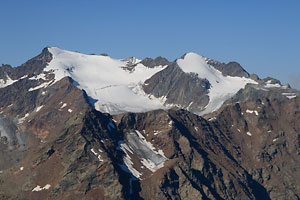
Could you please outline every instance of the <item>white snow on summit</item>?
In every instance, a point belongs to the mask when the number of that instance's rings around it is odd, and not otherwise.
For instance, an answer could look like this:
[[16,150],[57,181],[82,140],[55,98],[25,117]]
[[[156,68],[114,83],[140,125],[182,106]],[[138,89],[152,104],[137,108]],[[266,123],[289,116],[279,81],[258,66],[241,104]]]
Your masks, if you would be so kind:
[[[113,59],[109,56],[95,55],[89,55],[60,49],[56,47],[48,48],[53,58],[45,69],[45,71],[52,71],[55,76],[55,80],[44,84],[52,84],[67,76],[71,77],[79,88],[85,90],[90,98],[90,101],[98,111],[105,112],[112,114],[116,114],[126,112],[144,112],[157,109],[162,109],[181,105],[165,104],[166,97],[154,98],[152,94],[148,95],[143,91],[142,86],[146,80],[167,67],[165,66],[158,66],[151,68],[144,66],[141,61],[135,58],[121,59]],[[203,115],[215,111],[220,108],[225,101],[233,96],[248,83],[257,84],[257,82],[248,78],[225,76],[219,71],[206,62],[206,58],[194,53],[187,53],[183,59],[178,59],[177,63],[182,70],[186,73],[196,73],[202,79],[206,79],[210,82],[209,97],[209,102],[203,111],[194,114]],[[35,77],[37,79],[44,79],[43,75]],[[42,85],[37,87],[44,87],[43,83]],[[32,91],[37,88],[31,88]]]
[[153,101],[143,93],[141,86],[145,80],[149,78],[156,73],[164,69],[166,66],[158,66],[153,68],[149,68],[138,62],[141,61],[136,59],[133,61],[136,66],[133,71],[124,70],[123,68],[133,63],[132,59],[130,60],[121,60],[113,59],[108,56],[94,55],[89,55],[63,50],[56,47],[52,47],[47,49],[52,54],[53,58],[45,69],[45,71],[52,71],[55,75],[55,82],[66,76],[70,76],[77,83],[79,88],[85,90],[89,96],[93,99],[95,103],[94,105],[97,110],[114,114],[125,112],[142,112],[161,108],[165,107],[158,101]]
[[196,73],[200,79],[206,79],[210,82],[211,86],[209,90],[209,103],[201,113],[197,113],[200,115],[206,114],[215,111],[220,108],[225,101],[230,98],[234,96],[239,90],[244,88],[247,83],[258,84],[254,80],[247,78],[225,76],[219,71],[210,65],[206,63],[205,57],[203,57],[195,53],[187,53],[183,59],[177,59],[177,63],[182,70],[187,73]]

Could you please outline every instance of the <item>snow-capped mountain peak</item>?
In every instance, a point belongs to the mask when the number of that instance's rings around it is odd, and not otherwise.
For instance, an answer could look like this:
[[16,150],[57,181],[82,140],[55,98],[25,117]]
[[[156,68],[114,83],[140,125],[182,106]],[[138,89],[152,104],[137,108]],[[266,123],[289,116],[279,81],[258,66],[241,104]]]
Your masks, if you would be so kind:
[[[96,100],[95,107],[98,111],[113,113],[113,114],[123,112],[139,112],[162,108],[161,103],[151,100],[142,92],[141,87],[145,80],[159,71],[163,70],[166,66],[158,66],[154,68],[149,68],[137,62],[140,62],[135,58],[123,60],[114,59],[108,56],[94,55],[89,55],[63,50],[56,47],[47,48],[52,55],[53,58],[44,71],[52,71],[55,75],[55,80],[57,81],[68,75],[79,84],[78,87],[85,90],[90,97]],[[128,66],[128,62],[136,64],[133,74],[126,70],[123,69]]]
[[209,94],[209,102],[205,109],[198,114],[206,114],[214,111],[221,107],[222,104],[228,99],[236,94],[240,89],[244,88],[246,84],[250,83],[253,84],[257,84],[257,82],[249,78],[242,77],[238,77],[224,76],[222,73],[206,62],[206,58],[195,53],[187,53],[182,59],[178,59],[177,62],[178,66],[186,73],[193,73],[197,74],[200,79],[204,79],[208,80],[210,84]]

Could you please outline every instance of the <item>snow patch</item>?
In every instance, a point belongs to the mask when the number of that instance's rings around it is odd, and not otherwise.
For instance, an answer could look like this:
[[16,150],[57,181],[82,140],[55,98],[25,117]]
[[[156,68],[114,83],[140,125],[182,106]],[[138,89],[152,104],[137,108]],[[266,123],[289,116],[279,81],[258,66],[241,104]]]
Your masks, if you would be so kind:
[[51,186],[52,185],[48,184],[44,186],[43,189],[44,189],[48,190]]
[[266,83],[264,87],[267,88],[281,88],[282,87],[279,83],[273,84],[270,82],[270,80],[267,82]]
[[133,167],[133,163],[129,154],[128,153],[129,151],[132,155],[133,153],[133,152],[124,141],[119,141],[118,150],[120,150],[124,152],[125,153],[125,157],[123,157],[123,161],[125,165],[121,164],[120,167],[125,171],[132,174],[135,178],[139,179],[142,174],[143,173],[141,173]]
[[251,136],[253,135],[249,132],[247,132],[247,135]]
[[20,80],[24,79],[28,77],[28,75],[26,75],[22,76],[19,80]]
[[47,87],[53,82],[51,81],[49,82],[45,82],[35,87],[28,89],[29,92],[32,91]]
[[187,106],[186,110],[190,110],[190,108],[194,102],[192,102]]
[[289,99],[292,99],[298,97],[295,95],[291,96],[285,96]]
[[123,161],[125,165],[121,165],[122,169],[131,173],[134,177],[139,178],[141,177],[142,173],[141,173],[133,167],[133,163],[129,154],[135,155],[140,159],[140,163],[143,165],[152,172],[154,172],[164,166],[164,161],[168,160],[165,156],[163,151],[161,150],[156,150],[152,143],[148,142],[144,136],[137,130],[129,132],[126,135],[127,144],[123,141],[119,141],[119,145],[118,149],[123,151],[125,154]]
[[67,106],[67,103],[63,103],[63,105],[59,108],[62,109]]
[[71,113],[74,111],[72,109],[68,109],[68,112]]
[[295,95],[297,94],[295,93],[282,93],[282,95],[286,96]]
[[132,175],[138,179],[139,179],[142,174],[143,173],[141,173],[133,167],[133,161],[132,163],[131,158],[127,153],[126,155],[123,159],[123,161],[125,165],[120,165],[120,166],[123,170],[124,171],[131,173]]
[[29,115],[29,113],[26,113],[24,117],[19,119],[18,120],[18,124],[20,124],[24,122],[25,120]]
[[38,112],[45,106],[43,105],[40,106],[36,108],[36,112]]
[[209,118],[208,121],[211,121],[216,120],[216,117],[212,117],[214,118]]
[[296,93],[282,93],[282,95],[287,97],[288,99],[292,99],[297,97]]
[[49,184],[47,184],[43,187],[42,187],[38,185],[32,190],[32,192],[36,192],[44,190],[46,190],[50,189],[51,185]]
[[118,150],[123,150],[121,151],[125,152],[125,150],[131,153],[132,155],[133,153],[133,152],[130,148],[126,143],[123,142],[125,141],[119,141],[118,143],[119,145]]
[[14,83],[18,81],[19,80],[12,80],[7,74],[6,76],[6,80],[2,79],[0,79],[0,88],[4,88],[8,86],[13,84]]
[[[98,160],[101,162],[105,161],[102,159],[100,154],[98,153],[92,148],[91,151],[96,157],[97,155]],[[103,152],[100,150],[99,148],[99,152]]]
[[46,78],[46,74],[42,73],[42,74],[37,75],[29,78],[29,80],[38,80],[42,79],[43,80],[48,80]]
[[91,151],[94,155],[98,155],[97,154],[92,147]]
[[246,113],[251,113],[249,114],[255,113],[258,117],[258,113],[255,109],[254,111],[252,110],[248,110],[247,108]]
[[142,158],[141,163],[152,172],[154,172],[158,169],[162,167],[163,167],[163,163],[162,163],[158,165],[151,160],[149,159]]
[[164,161],[168,160],[165,156],[163,151],[161,150],[156,150],[152,143],[147,141],[145,137],[137,130],[129,132],[127,135],[128,144],[139,157],[141,160],[142,164],[146,167],[152,172],[154,172],[164,166]]

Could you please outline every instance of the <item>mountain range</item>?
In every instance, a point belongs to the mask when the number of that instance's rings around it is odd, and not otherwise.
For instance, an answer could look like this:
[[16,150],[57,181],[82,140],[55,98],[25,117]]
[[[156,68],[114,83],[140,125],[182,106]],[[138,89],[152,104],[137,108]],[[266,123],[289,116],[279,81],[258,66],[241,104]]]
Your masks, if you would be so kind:
[[55,47],[47,47],[37,56],[17,67],[13,67],[7,64],[0,67],[0,199],[169,199],[300,199],[300,193],[300,124],[300,92],[271,77],[261,79],[255,74],[250,74],[237,62],[224,63],[192,53],[188,53],[172,62],[163,57],[139,59],[134,57],[123,59],[114,59],[105,54],[89,55],[65,50]]

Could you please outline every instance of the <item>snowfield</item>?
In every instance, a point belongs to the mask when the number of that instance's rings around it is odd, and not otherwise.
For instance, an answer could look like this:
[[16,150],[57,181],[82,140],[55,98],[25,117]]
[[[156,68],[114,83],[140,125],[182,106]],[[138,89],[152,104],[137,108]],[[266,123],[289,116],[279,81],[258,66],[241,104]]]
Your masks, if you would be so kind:
[[96,101],[94,105],[96,109],[102,112],[107,112],[111,114],[115,114],[125,112],[141,112],[163,108],[165,107],[158,101],[153,101],[141,92],[141,86],[145,81],[156,73],[164,69],[167,66],[157,66],[153,68],[149,68],[139,63],[141,61],[136,59],[135,58],[136,66],[133,72],[124,69],[128,64],[133,63],[128,60],[121,60],[113,59],[107,56],[95,55],[89,55],[63,50],[56,47],[47,48],[53,56],[53,58],[44,71],[52,71],[55,75],[55,82],[66,76],[70,76],[77,83],[80,89],[84,89],[91,98]]

